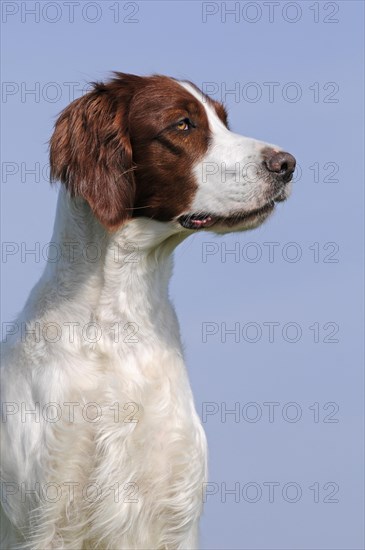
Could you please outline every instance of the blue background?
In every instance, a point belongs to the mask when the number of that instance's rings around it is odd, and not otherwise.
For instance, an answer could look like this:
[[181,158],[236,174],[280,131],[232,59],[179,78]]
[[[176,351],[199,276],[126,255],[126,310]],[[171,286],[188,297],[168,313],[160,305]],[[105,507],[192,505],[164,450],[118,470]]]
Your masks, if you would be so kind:
[[[240,96],[226,95],[232,131],[278,144],[295,155],[300,167],[291,197],[266,224],[253,232],[217,237],[207,232],[191,237],[177,249],[171,295],[179,317],[191,381],[199,413],[208,406],[218,412],[204,419],[210,450],[210,491],[201,525],[202,547],[208,549],[363,549],[363,426],[364,416],[362,288],[363,266],[363,2],[280,2],[271,21],[268,6],[263,2],[239,2],[236,14],[224,16],[224,4],[211,2],[207,9],[218,12],[204,18],[202,2],[143,2],[78,2],[72,23],[65,3],[3,2],[3,78],[2,203],[2,239],[19,247],[19,253],[3,258],[2,322],[11,321],[20,310],[44,266],[42,255],[21,257],[21,247],[43,247],[51,238],[57,194],[47,183],[47,145],[57,113],[71,101],[68,82],[77,82],[76,98],[86,82],[106,78],[112,69],[140,74],[160,73],[193,80],[198,86],[214,81],[218,100],[224,85],[231,90],[238,83]],[[294,344],[294,333],[282,328],[288,322],[299,325],[302,337]],[[203,323],[212,323],[218,333],[202,339]],[[222,322],[230,329],[238,322],[239,335],[222,335]],[[278,322],[273,343],[269,341],[267,322]],[[278,402],[272,423],[264,402]],[[203,258],[206,243],[214,243],[215,254]],[[271,503],[267,482],[279,482]],[[43,173],[38,177],[26,172],[38,163]],[[269,258],[267,242],[276,242],[273,262]],[[277,82],[274,98],[269,97],[267,82]],[[240,415],[224,415],[224,409],[239,407]],[[241,491],[236,495],[224,494],[224,486]],[[224,248],[238,250],[238,256],[224,254]],[[318,342],[314,338],[314,322],[319,327]],[[38,16],[27,14],[26,9],[38,9]],[[297,422],[289,421],[298,411],[302,414]],[[298,250],[302,254],[298,261],[290,261]],[[263,333],[253,342],[257,326]],[[295,503],[295,487],[302,493]],[[315,482],[319,488],[318,500],[314,495]],[[232,9],[236,3],[227,1],[226,7]],[[262,95],[252,102],[258,89]],[[297,484],[283,489],[288,481]],[[291,100],[300,89],[298,101]],[[318,178],[313,167],[318,162]],[[247,333],[247,323],[255,323]],[[337,335],[329,335],[337,325]]]

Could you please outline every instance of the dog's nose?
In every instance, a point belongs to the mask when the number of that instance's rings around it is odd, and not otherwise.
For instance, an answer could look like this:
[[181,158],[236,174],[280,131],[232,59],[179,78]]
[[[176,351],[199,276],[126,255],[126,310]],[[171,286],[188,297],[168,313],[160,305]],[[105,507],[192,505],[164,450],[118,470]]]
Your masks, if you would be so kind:
[[296,160],[290,153],[284,152],[278,152],[272,151],[271,154],[266,155],[265,160],[265,164],[268,170],[278,175],[285,181],[289,181],[295,169],[296,164]]

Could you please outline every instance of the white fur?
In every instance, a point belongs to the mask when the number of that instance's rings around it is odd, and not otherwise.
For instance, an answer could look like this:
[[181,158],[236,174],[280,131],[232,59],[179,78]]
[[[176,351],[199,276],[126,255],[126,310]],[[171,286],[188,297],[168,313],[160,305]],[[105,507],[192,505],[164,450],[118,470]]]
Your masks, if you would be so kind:
[[[69,261],[68,255],[57,263],[49,263],[42,278],[33,290],[18,324],[19,332],[6,346],[3,374],[3,402],[9,411],[14,412],[9,403],[26,404],[27,409],[43,408],[47,403],[56,403],[62,409],[62,418],[56,422],[46,422],[52,412],[41,413],[39,423],[30,415],[6,414],[3,425],[3,481],[12,483],[4,486],[3,506],[10,522],[1,548],[31,548],[35,550],[96,548],[121,549],[197,548],[197,522],[202,508],[202,490],[206,475],[206,441],[194,404],[182,355],[179,331],[175,313],[168,299],[168,283],[172,268],[171,251],[188,233],[173,223],[161,223],[143,218],[131,221],[114,234],[108,235],[96,221],[84,201],[70,199],[61,191],[52,241],[69,250],[65,243],[78,243],[75,252],[83,250],[89,242],[103,247],[100,261],[92,263],[79,259]],[[55,343],[53,331],[25,338],[21,325],[25,321],[29,329],[55,322],[62,330],[61,338]],[[91,321],[103,332],[96,344],[89,343],[93,335],[83,338],[81,329]],[[24,492],[36,488],[36,482],[42,489],[51,487],[49,497],[39,500]],[[81,493],[90,482],[103,494],[97,502]],[[89,408],[89,416],[98,416],[98,421],[90,422],[82,416],[82,404],[96,402],[101,409]],[[67,402],[76,403],[73,420]],[[60,498],[50,502],[57,490],[61,491]],[[78,483],[72,492],[69,482]],[[28,524],[31,511],[33,524]],[[119,423],[116,417],[119,402]]]

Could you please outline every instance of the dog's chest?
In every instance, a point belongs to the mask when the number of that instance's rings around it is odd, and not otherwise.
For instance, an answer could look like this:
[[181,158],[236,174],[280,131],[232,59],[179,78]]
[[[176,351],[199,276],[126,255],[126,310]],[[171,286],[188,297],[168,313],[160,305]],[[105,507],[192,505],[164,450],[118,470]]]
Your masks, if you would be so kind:
[[105,370],[102,385],[102,392],[98,391],[101,415],[99,420],[93,427],[93,443],[91,467],[87,481],[98,489],[99,494],[105,496],[96,503],[94,513],[105,518],[114,512],[127,521],[136,514],[146,514],[146,529],[161,529],[175,517],[188,523],[195,520],[202,503],[202,493],[206,476],[206,440],[199,418],[196,412],[184,364],[178,350],[159,345],[147,347],[143,345],[146,354],[125,354],[115,347],[104,359]]

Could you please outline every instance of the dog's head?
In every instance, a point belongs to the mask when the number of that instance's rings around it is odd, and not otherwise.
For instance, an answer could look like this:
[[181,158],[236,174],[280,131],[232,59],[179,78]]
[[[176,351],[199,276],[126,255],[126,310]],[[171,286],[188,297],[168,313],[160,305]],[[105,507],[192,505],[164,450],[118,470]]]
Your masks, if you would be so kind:
[[86,199],[95,215],[104,226],[113,231],[131,218],[143,216],[161,221],[173,222],[177,226],[192,230],[211,228],[219,232],[254,228],[263,222],[274,209],[275,202],[285,200],[289,192],[289,185],[295,166],[295,157],[274,146],[235,134],[228,129],[227,114],[223,105],[207,97],[191,83],[162,76],[145,77],[116,73],[115,78],[106,84],[96,83],[92,91],[70,104],[62,113],[57,121],[50,145],[51,179],[63,182],[72,196],[80,196]]

